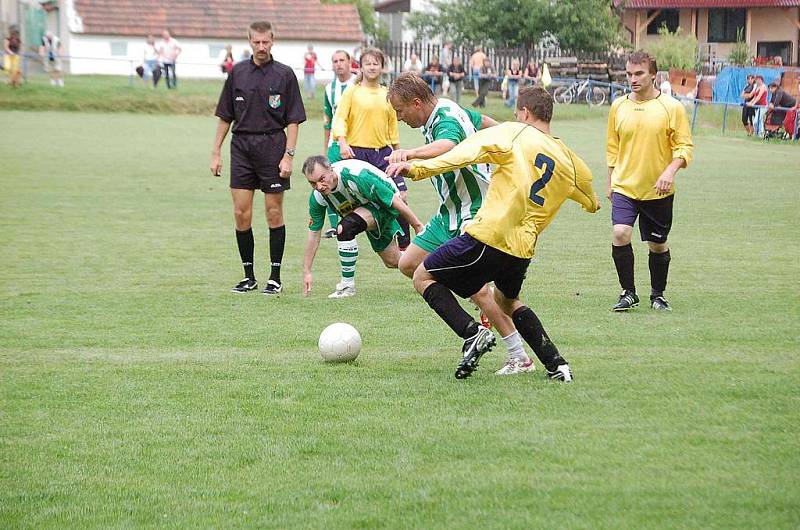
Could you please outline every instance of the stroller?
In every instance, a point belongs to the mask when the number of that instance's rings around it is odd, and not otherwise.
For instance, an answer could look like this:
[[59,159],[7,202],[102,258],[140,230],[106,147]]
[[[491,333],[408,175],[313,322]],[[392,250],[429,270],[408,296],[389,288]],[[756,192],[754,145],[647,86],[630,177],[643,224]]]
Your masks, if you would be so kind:
[[763,139],[777,139],[782,140],[791,138],[790,134],[784,129],[784,123],[786,117],[784,113],[771,109],[766,112],[764,123],[764,130]]

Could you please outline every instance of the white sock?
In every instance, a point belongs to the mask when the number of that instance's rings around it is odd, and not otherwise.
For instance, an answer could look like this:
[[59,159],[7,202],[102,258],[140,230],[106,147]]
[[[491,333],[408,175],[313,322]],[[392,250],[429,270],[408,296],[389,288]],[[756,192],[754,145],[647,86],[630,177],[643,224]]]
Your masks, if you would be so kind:
[[509,359],[514,358],[524,361],[528,361],[528,357],[524,350],[522,341],[519,332],[515,330],[514,332],[503,339],[507,349]]

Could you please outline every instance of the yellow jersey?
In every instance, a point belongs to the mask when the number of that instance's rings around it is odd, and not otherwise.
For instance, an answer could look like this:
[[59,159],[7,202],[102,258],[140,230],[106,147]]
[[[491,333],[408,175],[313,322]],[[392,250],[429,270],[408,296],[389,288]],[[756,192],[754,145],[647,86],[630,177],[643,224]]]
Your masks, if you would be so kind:
[[374,88],[364,87],[358,83],[343,92],[333,119],[332,134],[334,138],[344,137],[350,146],[369,148],[380,148],[399,144],[399,130],[396,112],[387,99],[388,88],[381,86]]
[[472,164],[489,163],[496,165],[483,204],[465,231],[478,240],[505,253],[522,258],[532,258],[538,236],[552,220],[565,200],[569,198],[577,202],[588,212],[593,213],[601,207],[592,188],[592,175],[587,165],[560,140],[547,134],[528,124],[517,122],[507,122],[474,133],[448,152],[432,159],[412,162],[409,176],[414,180],[423,179]]
[[[608,117],[606,158],[608,167],[613,168],[611,179],[612,190],[637,200],[651,200],[666,197],[657,193],[654,186],[659,177],[673,159],[680,158],[684,160],[684,166],[688,165],[692,157],[693,145],[689,122],[683,105],[673,97],[661,93],[655,98],[641,102],[624,97],[617,98],[613,103]],[[675,185],[667,196],[673,194]]]

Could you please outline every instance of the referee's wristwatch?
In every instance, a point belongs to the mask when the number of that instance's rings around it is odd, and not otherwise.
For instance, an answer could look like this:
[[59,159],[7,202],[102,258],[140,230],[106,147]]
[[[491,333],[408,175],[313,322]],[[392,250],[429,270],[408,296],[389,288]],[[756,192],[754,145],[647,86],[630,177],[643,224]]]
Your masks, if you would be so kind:
[[285,153],[291,157],[294,157],[296,152],[294,148],[287,148],[285,152]]

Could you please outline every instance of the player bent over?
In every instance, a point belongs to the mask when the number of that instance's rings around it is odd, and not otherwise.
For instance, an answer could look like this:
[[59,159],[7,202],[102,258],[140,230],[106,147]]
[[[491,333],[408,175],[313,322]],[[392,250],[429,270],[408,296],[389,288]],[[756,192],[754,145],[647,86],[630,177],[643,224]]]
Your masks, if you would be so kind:
[[[415,73],[401,73],[388,90],[388,99],[397,114],[398,119],[413,128],[421,128],[426,145],[411,149],[395,149],[387,159],[390,163],[403,162],[413,159],[429,159],[445,153],[479,130],[497,125],[493,119],[462,107],[448,99],[436,97],[427,82]],[[457,237],[480,209],[490,182],[491,172],[489,164],[477,164],[431,176],[430,180],[439,200],[439,210],[427,223],[423,232],[415,237],[400,259],[399,270],[410,278],[428,255],[450,239]],[[506,363],[495,374],[500,375],[512,375],[534,371],[534,364],[523,348],[522,341],[510,318],[501,311],[495,309],[494,313],[500,315],[500,321],[493,323],[501,333],[508,352]],[[493,295],[487,285],[471,298],[479,306],[494,304]]]
[[309,199],[309,212],[310,216],[309,233],[304,254],[304,276],[303,295],[311,291],[313,279],[311,269],[319,245],[327,207],[335,209],[341,218],[336,228],[338,242],[351,244],[354,250],[348,263],[342,263],[342,279],[330,297],[339,298],[355,295],[354,274],[358,248],[354,245],[357,233],[366,232],[373,249],[388,268],[397,268],[401,252],[393,238],[398,233],[403,234],[397,217],[402,217],[419,233],[422,229],[421,222],[401,198],[396,185],[384,172],[368,163],[355,159],[343,160],[332,164],[322,155],[308,157],[301,168],[313,190]]
[[[550,339],[537,315],[518,298],[539,234],[552,220],[566,199],[573,199],[591,214],[601,207],[591,185],[592,175],[585,163],[559,140],[549,135],[554,100],[542,87],[527,87],[520,91],[515,112],[517,122],[509,122],[475,133],[448,152],[429,160],[393,164],[387,170],[389,174],[402,173],[418,180],[477,163],[494,163],[496,167],[483,204],[463,234],[447,242],[428,256],[414,274],[414,286],[429,305],[464,341],[461,360],[455,374],[458,379],[468,378],[478,365],[480,357],[494,346],[495,339],[490,331],[480,326],[458,303],[453,293],[465,298],[473,295],[489,282],[495,282],[494,297],[500,310],[511,317],[514,325],[545,367],[549,378],[568,382],[572,380],[571,368]],[[496,316],[488,306],[482,308],[494,322]]]

